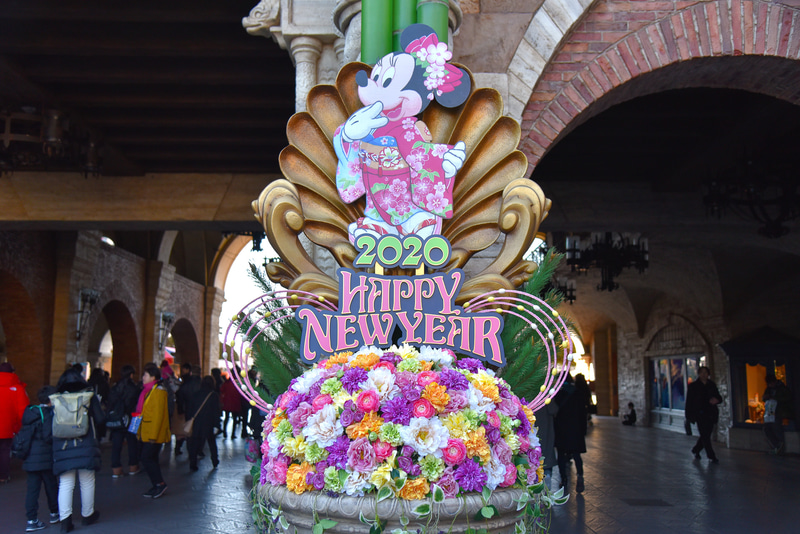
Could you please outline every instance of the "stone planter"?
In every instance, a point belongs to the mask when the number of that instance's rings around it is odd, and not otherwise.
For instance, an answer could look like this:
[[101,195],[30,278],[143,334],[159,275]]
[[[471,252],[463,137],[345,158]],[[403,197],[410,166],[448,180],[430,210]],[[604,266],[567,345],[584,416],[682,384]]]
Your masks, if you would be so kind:
[[[337,526],[325,530],[325,534],[365,533],[369,528],[358,520],[360,512],[369,519],[375,518],[376,502],[374,494],[363,497],[350,497],[345,495],[333,498],[323,492],[313,491],[298,495],[281,486],[264,485],[259,488],[260,498],[271,503],[273,507],[279,508],[290,525],[289,534],[311,534],[314,521],[313,510],[317,512],[319,519],[330,519],[338,522]],[[442,503],[433,505],[433,515],[439,515],[438,527],[431,534],[441,531],[455,534],[464,532],[469,528],[485,528],[493,534],[513,533],[520,514],[516,509],[517,503],[513,501],[523,493],[523,489],[497,489],[492,495],[489,502],[497,508],[499,515],[483,521],[476,521],[475,516],[484,505],[479,494],[470,495],[465,498],[447,499]],[[401,527],[400,519],[403,515],[409,519],[409,530],[420,528],[420,522],[411,511],[419,505],[432,502],[428,500],[409,501],[400,499],[387,499],[377,504],[378,518],[388,521],[384,533]]]

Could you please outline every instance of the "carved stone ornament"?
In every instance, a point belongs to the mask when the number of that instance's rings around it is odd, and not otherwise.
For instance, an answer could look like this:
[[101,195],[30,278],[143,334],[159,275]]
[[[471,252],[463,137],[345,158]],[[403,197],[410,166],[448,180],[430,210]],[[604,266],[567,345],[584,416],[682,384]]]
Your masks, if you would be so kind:
[[249,34],[267,37],[271,36],[270,28],[277,25],[280,19],[280,0],[260,0],[258,4],[251,10],[248,16],[242,19],[242,25]]
[[[465,269],[474,255],[502,239],[502,247],[492,262],[465,282],[456,301],[459,305],[490,290],[516,288],[527,280],[537,267],[534,262],[523,259],[551,205],[538,185],[525,177],[528,159],[517,149],[521,132],[519,123],[503,114],[503,100],[495,89],[482,88],[473,90],[464,105],[450,109],[433,102],[421,116],[436,143],[466,142],[466,160],[455,178],[453,193],[454,216],[443,221],[441,233],[452,244],[452,257],[444,270]],[[299,236],[302,232],[314,243],[329,250],[339,265],[351,269],[357,252],[348,237],[348,226],[364,215],[364,198],[348,205],[340,198],[336,185],[337,158],[332,142],[335,130],[362,106],[357,91],[356,74],[360,71],[370,72],[371,67],[362,63],[349,63],[342,68],[334,85],[316,85],[308,94],[307,111],[294,114],[287,123],[288,146],[280,153],[279,162],[284,178],[270,183],[252,205],[256,217],[265,228],[268,239],[282,260],[268,265],[269,278],[290,290],[309,291],[333,302],[338,302],[338,281],[322,271],[301,246]],[[393,274],[415,274],[398,271]]]
[[[289,524],[288,534],[311,534],[315,519],[309,511],[314,510],[319,518],[337,521],[336,525],[324,531],[330,534],[346,534],[365,533],[368,529],[359,519],[361,513],[370,521],[377,515],[381,521],[388,521],[383,532],[390,532],[396,528],[401,528],[400,518],[404,517],[409,520],[409,531],[417,530],[413,508],[431,502],[427,500],[386,499],[376,504],[375,494],[362,497],[351,497],[346,495],[331,497],[324,492],[310,491],[297,495],[283,486],[272,486],[268,484],[259,487],[259,498],[270,503],[275,509],[279,509]],[[475,517],[484,505],[480,494],[468,495],[463,498],[446,499],[440,504],[432,504],[433,515],[438,517],[438,530],[457,534],[466,532],[470,528],[484,528],[494,534],[515,533],[515,522],[519,520],[516,501],[525,490],[519,489],[497,489],[492,493],[488,503],[496,507],[498,515],[483,521],[476,521]]]

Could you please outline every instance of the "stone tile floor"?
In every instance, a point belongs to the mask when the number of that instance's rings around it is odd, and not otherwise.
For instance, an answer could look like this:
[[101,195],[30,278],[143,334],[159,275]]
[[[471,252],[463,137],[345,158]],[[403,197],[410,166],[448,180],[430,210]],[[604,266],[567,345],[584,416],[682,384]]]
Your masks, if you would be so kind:
[[[695,461],[689,451],[696,438],[653,428],[621,426],[616,418],[595,418],[587,440],[588,453],[584,455],[586,490],[581,496],[574,493],[574,465],[570,490],[573,494],[568,503],[553,513],[551,527],[553,533],[643,534],[712,533],[778,534],[800,532],[800,456],[775,457],[756,452],[730,450],[716,444],[720,464],[712,465],[707,460]],[[201,460],[199,473],[189,473],[186,453],[176,458],[163,452],[162,462],[169,489],[164,497],[153,502],[140,496],[150,486],[145,474],[113,480],[110,475],[108,448],[104,448],[103,468],[97,478],[96,505],[102,515],[98,523],[90,527],[76,526],[75,532],[124,534],[189,533],[253,533],[248,494],[250,485],[249,464],[244,459],[244,440],[223,440],[219,438],[221,466],[212,472],[209,459]],[[0,534],[24,532],[25,475],[16,464],[10,484],[0,486]],[[79,510],[79,499],[76,492],[75,510]],[[57,532],[55,525],[42,532]],[[42,494],[40,510],[46,510]]]

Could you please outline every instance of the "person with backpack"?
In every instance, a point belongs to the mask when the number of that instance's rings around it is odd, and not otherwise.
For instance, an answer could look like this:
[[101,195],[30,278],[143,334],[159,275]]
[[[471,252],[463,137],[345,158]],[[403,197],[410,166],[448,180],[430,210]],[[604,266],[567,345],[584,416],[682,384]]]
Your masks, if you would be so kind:
[[159,462],[159,454],[164,443],[168,443],[171,439],[168,405],[169,392],[166,385],[161,382],[161,372],[158,366],[151,362],[145,365],[143,376],[143,389],[138,400],[136,413],[142,419],[138,429],[138,436],[141,443],[141,461],[150,479],[152,486],[143,496],[155,499],[159,498],[165,493],[167,486],[163,478]]
[[[192,364],[185,362],[181,366],[181,384],[176,394],[176,412],[174,428],[182,430],[186,420],[186,413],[193,395],[200,390],[201,378],[200,374],[193,374]],[[182,432],[175,433],[176,437],[175,456],[182,454],[181,448],[184,442],[191,438]]]
[[38,519],[38,504],[41,487],[44,486],[50,512],[50,524],[59,523],[58,500],[58,484],[53,471],[52,425],[53,419],[53,411],[49,397],[57,391],[55,387],[48,385],[40,389],[37,395],[39,404],[29,406],[23,414],[22,427],[13,440],[12,455],[17,458],[23,460],[23,468],[27,473],[26,513],[27,519],[26,532],[33,532],[46,528],[45,523]]
[[112,446],[111,458],[112,478],[118,478],[122,476],[123,472],[121,456],[123,445],[127,441],[128,453],[128,471],[131,476],[139,473],[139,465],[138,442],[136,434],[128,431],[131,415],[135,410],[140,391],[138,387],[132,378],[135,373],[134,366],[126,365],[121,368],[121,378],[110,391],[108,399],[108,408],[106,426],[110,431]]
[[30,402],[25,390],[26,386],[14,372],[14,367],[8,362],[2,362],[0,366],[0,484],[10,482],[10,461],[13,436],[21,429],[23,413]]
[[59,478],[58,498],[59,510],[62,532],[71,532],[74,528],[72,517],[72,507],[76,476],[80,485],[82,525],[91,525],[97,521],[100,514],[94,509],[95,493],[95,472],[100,469],[101,458],[96,429],[96,425],[105,423],[105,414],[91,387],[84,378],[79,365],[75,365],[63,373],[58,382],[56,394],[51,395],[50,399],[53,406],[53,473]]

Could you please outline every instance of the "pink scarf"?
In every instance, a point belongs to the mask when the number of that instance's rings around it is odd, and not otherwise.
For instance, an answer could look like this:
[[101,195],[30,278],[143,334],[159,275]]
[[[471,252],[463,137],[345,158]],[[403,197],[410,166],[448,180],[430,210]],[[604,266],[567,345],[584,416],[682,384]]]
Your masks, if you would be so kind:
[[143,410],[144,403],[148,395],[156,384],[158,382],[154,380],[148,384],[144,385],[143,389],[139,397],[137,404],[136,413],[141,414]]

